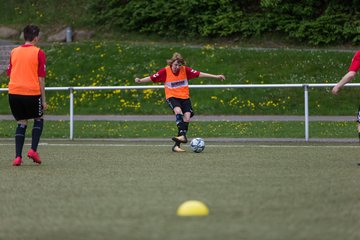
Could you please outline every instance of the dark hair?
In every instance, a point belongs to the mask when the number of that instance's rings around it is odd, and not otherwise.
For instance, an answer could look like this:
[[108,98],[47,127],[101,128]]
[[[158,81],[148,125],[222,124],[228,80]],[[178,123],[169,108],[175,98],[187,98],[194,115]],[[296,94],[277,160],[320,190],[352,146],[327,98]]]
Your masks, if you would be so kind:
[[38,29],[40,28],[34,25],[28,25],[24,28],[23,32],[24,36],[24,40],[27,41],[33,41],[34,38],[39,36],[40,29]]

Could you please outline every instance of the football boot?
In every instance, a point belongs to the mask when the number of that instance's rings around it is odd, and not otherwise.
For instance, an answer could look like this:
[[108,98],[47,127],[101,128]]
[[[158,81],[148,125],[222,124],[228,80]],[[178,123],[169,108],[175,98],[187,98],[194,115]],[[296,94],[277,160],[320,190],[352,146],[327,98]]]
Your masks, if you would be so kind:
[[41,160],[37,152],[32,149],[30,149],[27,154],[27,156],[33,160],[33,162],[38,163],[36,164],[41,164]]
[[20,156],[16,157],[13,161],[13,166],[20,166],[22,162],[22,158]]

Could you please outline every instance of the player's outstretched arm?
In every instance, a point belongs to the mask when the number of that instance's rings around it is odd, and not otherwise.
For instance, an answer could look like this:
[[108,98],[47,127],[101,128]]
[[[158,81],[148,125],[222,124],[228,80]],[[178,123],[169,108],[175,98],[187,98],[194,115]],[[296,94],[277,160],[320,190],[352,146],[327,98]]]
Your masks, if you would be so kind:
[[200,73],[199,77],[206,78],[214,78],[222,80],[222,81],[225,80],[225,76],[223,75],[217,75],[201,72]]
[[135,82],[137,83],[150,82],[151,82],[151,80],[149,76],[148,77],[142,78],[135,78]]
[[342,79],[336,84],[337,85],[333,87],[332,92],[335,95],[337,95],[343,86],[347,83],[353,80],[356,74],[357,73],[353,71],[349,71],[346,75],[344,75]]

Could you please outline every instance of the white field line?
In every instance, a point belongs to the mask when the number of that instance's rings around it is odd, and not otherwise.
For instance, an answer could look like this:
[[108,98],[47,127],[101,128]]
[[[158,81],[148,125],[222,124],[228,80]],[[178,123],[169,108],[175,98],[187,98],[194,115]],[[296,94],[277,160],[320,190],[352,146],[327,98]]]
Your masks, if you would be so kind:
[[[360,148],[360,146],[356,145],[316,145],[312,146],[300,145],[264,145],[250,144],[246,145],[238,144],[229,144],[223,143],[225,144],[207,144],[206,147],[210,147],[235,148]],[[60,147],[58,146],[65,147],[168,147],[173,145],[171,144],[132,144],[134,143],[128,144],[102,144],[90,143],[92,144],[86,143],[41,143],[38,145],[49,147]],[[0,143],[0,146],[14,146],[14,143]],[[30,145],[29,143],[24,145]]]

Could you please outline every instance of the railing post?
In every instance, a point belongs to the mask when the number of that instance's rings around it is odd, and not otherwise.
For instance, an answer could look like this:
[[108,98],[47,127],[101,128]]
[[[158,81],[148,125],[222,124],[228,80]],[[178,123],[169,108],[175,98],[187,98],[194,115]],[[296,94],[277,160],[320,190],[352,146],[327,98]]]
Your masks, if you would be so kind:
[[74,126],[74,90],[71,86],[69,89],[70,93],[70,140],[73,140],[74,138],[73,134]]
[[305,117],[305,141],[308,142],[309,140],[309,114],[308,97],[308,91],[309,85],[305,85],[307,84],[303,85],[304,89],[304,95]]

